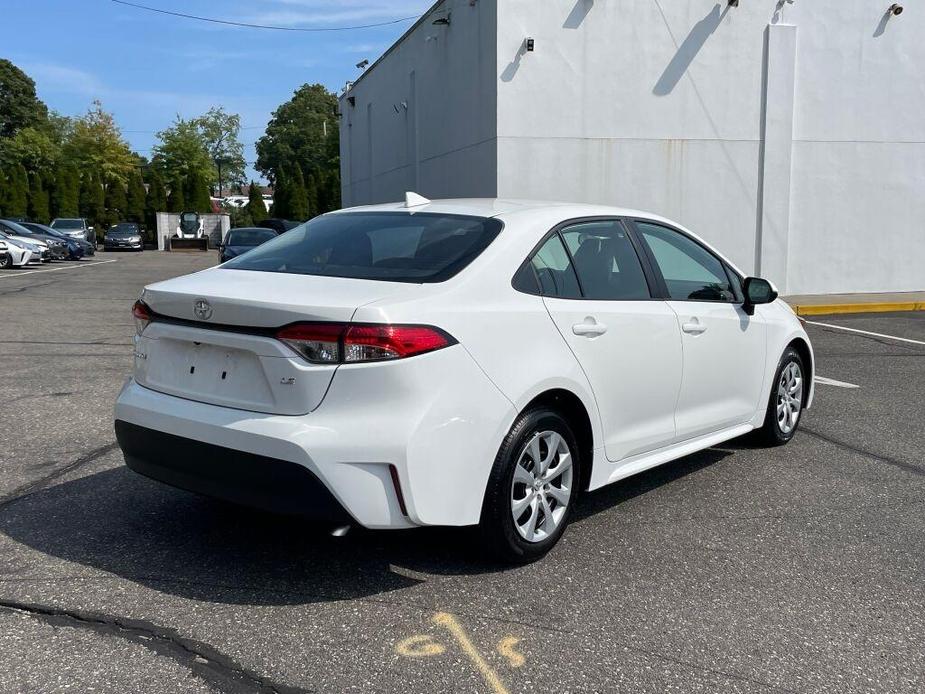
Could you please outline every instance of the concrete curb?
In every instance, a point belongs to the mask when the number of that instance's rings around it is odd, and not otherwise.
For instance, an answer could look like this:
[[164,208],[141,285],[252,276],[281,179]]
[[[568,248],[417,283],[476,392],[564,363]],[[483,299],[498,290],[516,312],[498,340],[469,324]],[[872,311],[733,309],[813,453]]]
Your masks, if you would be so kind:
[[831,314],[848,314],[917,311],[925,311],[925,302],[910,302],[879,302],[824,304],[791,304],[794,311],[801,316],[807,316]]

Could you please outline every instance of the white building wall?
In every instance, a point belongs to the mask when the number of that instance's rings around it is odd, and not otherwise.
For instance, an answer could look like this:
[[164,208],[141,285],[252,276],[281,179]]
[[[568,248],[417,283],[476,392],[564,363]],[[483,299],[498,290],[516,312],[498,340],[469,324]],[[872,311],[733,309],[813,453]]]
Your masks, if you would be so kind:
[[[399,198],[406,188],[431,196],[489,195],[608,203],[651,210],[675,219],[721,247],[746,271],[763,273],[787,293],[925,290],[925,89],[925,8],[911,2],[902,16],[887,18],[888,0],[742,0],[738,8],[718,0],[446,0],[453,14],[449,28],[431,24],[441,4],[352,89],[357,108],[342,107],[354,130],[345,151],[345,200],[353,204]],[[409,127],[390,111],[414,69],[418,155],[405,140]],[[372,168],[355,140],[367,137],[363,121],[369,101],[372,105]],[[523,51],[527,36],[535,40],[534,52]]]
[[[429,197],[494,197],[497,193],[495,56],[497,28],[494,3],[463,0],[444,0],[435,4],[416,25],[341,98],[342,190],[344,206],[401,199],[408,189]],[[433,20],[449,16],[450,25],[434,25]]]

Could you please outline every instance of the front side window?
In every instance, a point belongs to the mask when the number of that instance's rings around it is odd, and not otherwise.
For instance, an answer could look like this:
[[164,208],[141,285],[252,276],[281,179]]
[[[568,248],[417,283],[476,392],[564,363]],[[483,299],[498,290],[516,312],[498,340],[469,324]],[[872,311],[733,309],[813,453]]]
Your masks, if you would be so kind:
[[442,282],[452,277],[472,262],[496,237],[504,225],[497,219],[448,214],[399,212],[354,212],[320,216],[224,264],[223,269],[247,270],[416,283]]
[[734,302],[736,297],[722,263],[711,253],[684,234],[660,225],[644,222],[635,222],[642,238],[652,253],[667,286],[669,297],[674,300],[710,301],[717,302]]
[[638,300],[650,298],[649,290],[640,261],[623,224],[615,219],[575,224],[562,230],[561,234],[574,261],[584,298],[596,300]]

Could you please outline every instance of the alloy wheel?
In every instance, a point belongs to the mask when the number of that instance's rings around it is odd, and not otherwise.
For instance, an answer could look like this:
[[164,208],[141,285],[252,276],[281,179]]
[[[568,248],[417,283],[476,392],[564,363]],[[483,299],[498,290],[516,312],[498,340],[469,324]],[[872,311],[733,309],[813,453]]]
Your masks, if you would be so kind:
[[565,438],[555,431],[547,430],[535,434],[526,444],[518,457],[514,472],[511,493],[511,511],[515,527],[522,538],[528,542],[540,542],[550,536],[561,523],[566,513],[571,498],[574,472],[572,455]]
[[798,363],[790,361],[781,372],[777,390],[777,405],[776,409],[778,426],[783,434],[790,434],[796,427],[801,411],[803,388],[803,378],[801,369]]

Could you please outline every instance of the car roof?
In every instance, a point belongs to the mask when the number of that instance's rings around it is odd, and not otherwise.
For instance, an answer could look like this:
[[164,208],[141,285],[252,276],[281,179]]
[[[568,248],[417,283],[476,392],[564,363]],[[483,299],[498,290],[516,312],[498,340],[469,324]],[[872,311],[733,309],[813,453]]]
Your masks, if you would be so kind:
[[426,212],[433,213],[493,217],[516,213],[534,211],[560,211],[564,218],[591,216],[643,217],[653,219],[665,219],[658,215],[630,208],[584,203],[507,198],[457,198],[455,199],[436,199],[418,206],[406,207],[404,202],[395,202],[346,208],[336,213],[371,211]]

